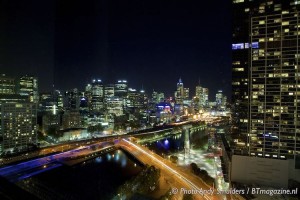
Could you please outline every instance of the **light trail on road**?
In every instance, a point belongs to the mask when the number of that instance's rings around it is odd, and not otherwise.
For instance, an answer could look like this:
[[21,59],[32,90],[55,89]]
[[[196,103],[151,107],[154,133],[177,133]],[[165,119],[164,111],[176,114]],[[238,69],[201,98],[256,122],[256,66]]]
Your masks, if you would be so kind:
[[[200,191],[201,189],[198,187],[193,183],[183,176],[178,172],[167,165],[158,159],[141,148],[133,143],[128,141],[124,139],[121,139],[124,141],[129,144],[133,146],[140,151],[144,153],[153,159],[165,168],[169,170],[172,174],[173,173],[190,185],[194,190]],[[203,193],[203,197],[208,200],[211,199],[210,197],[204,194]]]

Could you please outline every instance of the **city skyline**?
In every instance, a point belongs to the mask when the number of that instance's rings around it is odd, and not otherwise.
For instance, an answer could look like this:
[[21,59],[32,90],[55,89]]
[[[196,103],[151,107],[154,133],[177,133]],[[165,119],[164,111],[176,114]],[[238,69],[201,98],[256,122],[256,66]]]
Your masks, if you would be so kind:
[[91,0],[85,1],[67,1],[55,0],[16,2],[5,0],[0,3],[0,198],[11,199],[167,199],[300,199],[300,81],[299,61],[300,23],[300,0],[237,0],[216,2],[190,1]]
[[[222,6],[215,8],[216,12],[210,12],[208,8],[213,8],[214,3],[205,3],[206,8],[199,12],[198,8],[205,7],[199,2],[182,3],[170,2],[133,2],[129,3],[119,2],[114,4],[104,1],[100,2],[92,1],[69,4],[65,2],[44,2],[33,1],[25,3],[2,2],[0,23],[3,30],[1,35],[4,39],[1,43],[1,64],[2,72],[11,75],[21,75],[28,74],[40,77],[41,91],[50,90],[53,85],[61,90],[71,89],[74,84],[84,86],[93,78],[102,78],[105,82],[109,80],[128,79],[134,88],[144,87],[147,91],[160,90],[171,95],[173,91],[173,83],[181,77],[187,87],[191,88],[200,81],[214,93],[221,88],[229,98],[231,91],[230,47],[231,43],[230,26],[230,2],[221,2]],[[224,18],[223,23],[218,22],[220,17]],[[219,36],[222,29],[222,37]]]
[[[39,96],[43,94],[52,93],[56,91],[65,92],[73,91],[75,89],[80,91],[78,92],[86,92],[87,87],[91,86],[95,81],[98,82],[99,80],[104,87],[108,87],[108,88],[119,83],[127,82],[125,84],[129,84],[127,89],[125,90],[129,91],[133,91],[132,90],[145,93],[150,97],[155,92],[161,93],[165,95],[165,99],[172,98],[176,98],[176,93],[178,89],[178,87],[176,90],[176,83],[173,83],[173,91],[168,91],[168,93],[166,93],[171,95],[166,95],[165,93],[158,89],[159,90],[147,90],[146,91],[142,84],[142,86],[138,88],[134,88],[130,83],[130,80],[124,79],[115,80],[108,82],[103,82],[102,79],[98,78],[91,79],[87,84],[82,86],[74,85],[73,87],[66,90],[61,90],[60,88],[56,88],[54,87],[47,91],[40,91],[39,80],[39,78],[35,76],[31,76],[27,74],[25,75],[16,76],[12,76],[7,74],[1,74],[0,72],[0,77],[10,79],[14,82],[14,86],[10,88],[10,89],[14,91],[14,93],[22,94],[22,84],[23,79],[34,79],[35,81],[35,101],[38,101]],[[191,99],[196,96],[198,96],[197,91],[197,87],[203,88],[207,90],[208,95],[207,97],[209,101],[214,101],[216,97],[215,95],[219,93],[219,92],[223,93],[223,92],[222,88],[218,89],[216,93],[212,93],[209,88],[205,87],[205,84],[200,84],[200,80],[197,84],[193,85],[192,88],[186,88],[184,89],[188,89],[188,94],[187,99]],[[179,82],[183,85],[185,84],[184,83],[180,77],[177,81],[177,88]],[[32,87],[31,83],[26,87]],[[223,94],[228,98],[225,93]]]

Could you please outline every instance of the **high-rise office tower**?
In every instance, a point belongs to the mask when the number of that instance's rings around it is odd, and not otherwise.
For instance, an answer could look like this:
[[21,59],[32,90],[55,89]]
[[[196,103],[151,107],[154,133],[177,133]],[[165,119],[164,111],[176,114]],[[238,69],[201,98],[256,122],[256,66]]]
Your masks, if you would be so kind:
[[77,88],[72,89],[74,90],[67,91],[65,92],[64,99],[64,107],[68,110],[79,110],[80,102],[80,96],[79,92]]
[[155,91],[152,92],[152,97],[151,102],[154,103],[159,103],[164,101],[164,93],[159,93]]
[[207,88],[203,88],[203,105],[206,106],[208,105],[209,89]]
[[[16,94],[15,89],[16,87],[14,78],[1,75],[0,78],[0,153],[7,152],[15,152],[24,151],[33,145],[36,145],[37,141],[37,136],[36,132],[37,128],[37,116],[36,112],[37,104],[33,102],[34,98],[28,98],[28,96],[23,96],[19,94]],[[30,84],[26,91],[33,97],[33,91],[38,91],[33,88]],[[31,78],[28,78],[28,82],[30,79],[32,84],[33,83]]]
[[114,88],[114,84],[107,84],[109,85],[105,85],[104,90],[104,98],[107,98],[115,96]]
[[151,102],[155,103],[159,103],[158,100],[158,92],[157,92],[153,90],[152,95]]
[[189,88],[184,88],[184,100],[189,100]]
[[208,88],[205,88],[199,85],[197,86],[196,87],[195,91],[195,95],[199,100],[198,99],[199,105],[200,109],[201,108],[205,107],[208,103],[208,90],[209,92]]
[[104,105],[104,101],[103,103],[104,97],[104,87],[102,81],[99,79],[94,79],[92,83],[92,98],[91,103],[92,107],[91,107],[93,112],[99,112],[103,111]]
[[240,182],[280,187],[287,187],[291,179],[300,181],[300,161],[299,157],[300,151],[300,123],[299,101],[300,97],[299,74],[299,23],[299,8],[300,2],[296,0],[233,0],[233,27],[232,62],[232,97],[234,109],[233,117],[237,130],[236,134],[232,134],[236,143],[234,147],[234,154],[242,154],[248,156],[232,155],[232,161],[231,180]]
[[5,152],[14,152],[25,151],[31,146],[37,144],[37,118],[36,109],[37,105],[33,103],[28,102],[28,99],[23,97],[19,95],[5,95],[1,96],[0,101],[0,122],[1,120],[0,129],[0,153]]
[[216,94],[216,105],[218,109],[222,108],[225,104],[225,96],[223,94],[222,90],[218,90],[218,92]]
[[107,105],[108,107],[108,102],[107,102],[109,98],[116,96],[114,94],[115,85],[113,84],[108,84],[104,86],[104,105],[106,112],[108,108]]
[[128,110],[135,111],[139,111],[147,108],[148,99],[146,95],[144,90],[141,90],[139,93],[136,89],[130,88],[128,90],[128,94],[126,100],[126,109]]
[[300,72],[299,60],[300,54],[300,49],[299,45],[300,39],[300,18],[299,20],[300,13],[293,10],[283,10],[278,14],[277,12],[266,15],[253,16],[251,19],[250,39],[251,43],[258,43],[258,47],[250,51],[250,61],[249,100],[250,109],[249,128],[249,153],[252,155],[267,157],[281,158],[290,157],[300,153]]
[[106,103],[107,113],[109,114],[113,114],[117,116],[119,116],[123,115],[124,111],[123,99],[119,97],[109,97],[106,99]]
[[128,84],[126,80],[118,80],[117,83],[115,83],[114,95],[118,97],[122,97],[125,98],[127,96]]
[[182,81],[181,78],[180,78],[177,84],[177,88],[175,92],[175,99],[177,104],[182,104],[184,99],[184,93],[185,95],[184,90],[184,86]]
[[38,103],[39,98],[38,93],[38,81],[37,77],[29,76],[25,75],[27,76],[22,76],[19,81],[19,91],[20,95],[28,96],[30,102],[34,103]]
[[0,94],[15,94],[15,79],[11,77],[6,76],[5,74],[1,74],[0,77]]
[[[250,121],[250,104],[253,103],[253,95],[249,94],[252,90],[250,88],[253,81],[251,75],[252,69],[253,64],[252,59],[260,59],[256,62],[261,62],[260,66],[267,66],[270,58],[265,56],[269,55],[265,50],[277,52],[286,51],[282,45],[278,45],[278,41],[288,40],[286,34],[295,34],[296,32],[286,30],[291,28],[287,25],[284,26],[278,17],[270,18],[269,21],[261,20],[255,22],[254,17],[265,17],[269,15],[283,15],[297,11],[298,1],[268,0],[257,0],[253,1],[233,0],[233,15],[232,62],[232,86],[233,120],[235,127],[233,134],[234,138],[237,142],[234,148],[236,153],[248,154],[250,153],[249,149],[252,137],[249,135],[251,122]],[[263,67],[254,73],[264,73]],[[274,26],[275,27],[271,30],[270,26]],[[283,65],[282,60],[280,64]]]

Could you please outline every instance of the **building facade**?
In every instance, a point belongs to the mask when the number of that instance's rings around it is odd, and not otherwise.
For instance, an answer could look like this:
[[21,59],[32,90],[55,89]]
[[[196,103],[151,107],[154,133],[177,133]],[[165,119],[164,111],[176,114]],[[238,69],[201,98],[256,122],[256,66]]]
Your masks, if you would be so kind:
[[116,94],[114,94],[115,96],[122,97],[123,98],[127,96],[128,85],[127,80],[119,80],[115,83],[114,88],[115,86],[114,93]]
[[[253,1],[239,0],[233,0],[233,6],[232,51],[232,99],[233,127],[232,136],[235,143],[233,147],[235,154],[250,155],[250,146],[254,139],[249,133],[253,127],[250,121],[251,109],[254,109],[255,105],[251,106],[249,105],[255,101],[250,93],[258,91],[251,89],[251,85],[255,76],[265,76],[257,74],[269,73],[269,71],[265,72],[263,70],[262,65],[267,66],[272,61],[266,61],[272,58],[270,57],[265,57],[269,54],[265,50],[277,52],[276,54],[287,50],[281,49],[284,46],[276,44],[275,40],[280,43],[280,42],[284,38],[288,40],[286,34],[295,34],[297,31],[288,31],[291,27],[288,25],[283,26],[282,22],[278,21],[278,17],[269,18],[269,21],[261,19],[270,15],[284,15],[290,13],[296,12],[299,8],[298,2],[293,0],[289,1],[277,0],[257,0]],[[254,67],[253,69],[252,65],[261,62],[259,70]],[[252,69],[254,70],[256,74],[252,74]],[[285,65],[282,61],[279,65]],[[275,48],[274,44],[278,45]]]
[[37,77],[29,76],[22,76],[19,81],[19,91],[20,95],[23,95],[28,97],[29,98],[29,102],[36,103],[38,103],[39,98],[38,91],[38,81]]
[[296,0],[233,0],[233,19],[232,70],[233,127],[232,138],[235,144],[231,146],[233,148],[231,181],[249,184],[255,184],[276,187],[287,187],[291,179],[299,182],[300,168],[300,158],[299,111],[299,75],[298,71],[299,65],[299,8],[300,2]]
[[91,106],[91,110],[96,113],[98,112],[102,112],[104,108],[104,86],[101,80],[99,79],[94,79],[92,83],[92,89],[91,87],[92,93]]
[[6,102],[0,102],[1,116],[0,120],[1,122],[1,137],[2,141],[1,150],[3,152],[11,152],[13,153],[28,150],[29,147],[37,144],[37,113],[36,104],[27,102]]
[[300,73],[299,60],[300,54],[299,50],[300,32],[299,19],[300,13],[292,10],[282,10],[280,14],[259,15],[251,18],[251,43],[258,43],[258,48],[251,48],[250,77],[250,86],[249,90],[250,94],[249,142],[249,153],[256,156],[280,158],[293,157],[293,155],[300,154]]
[[177,84],[177,88],[175,92],[175,100],[177,104],[183,104],[183,101],[185,97],[184,86],[181,78],[180,78]]
[[6,76],[5,74],[1,74],[0,77],[0,94],[15,94],[15,90],[16,86],[15,83],[15,79],[11,77]]

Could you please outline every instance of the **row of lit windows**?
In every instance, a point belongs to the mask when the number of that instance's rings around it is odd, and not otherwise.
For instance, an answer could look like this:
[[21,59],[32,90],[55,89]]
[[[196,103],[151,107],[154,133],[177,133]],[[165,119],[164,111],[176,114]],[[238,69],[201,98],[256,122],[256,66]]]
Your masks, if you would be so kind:
[[233,71],[244,71],[244,68],[232,68]]
[[258,42],[251,42],[253,43],[248,44],[250,43],[240,43],[232,44],[232,50],[246,49],[250,48],[257,49],[259,48],[259,46]]

